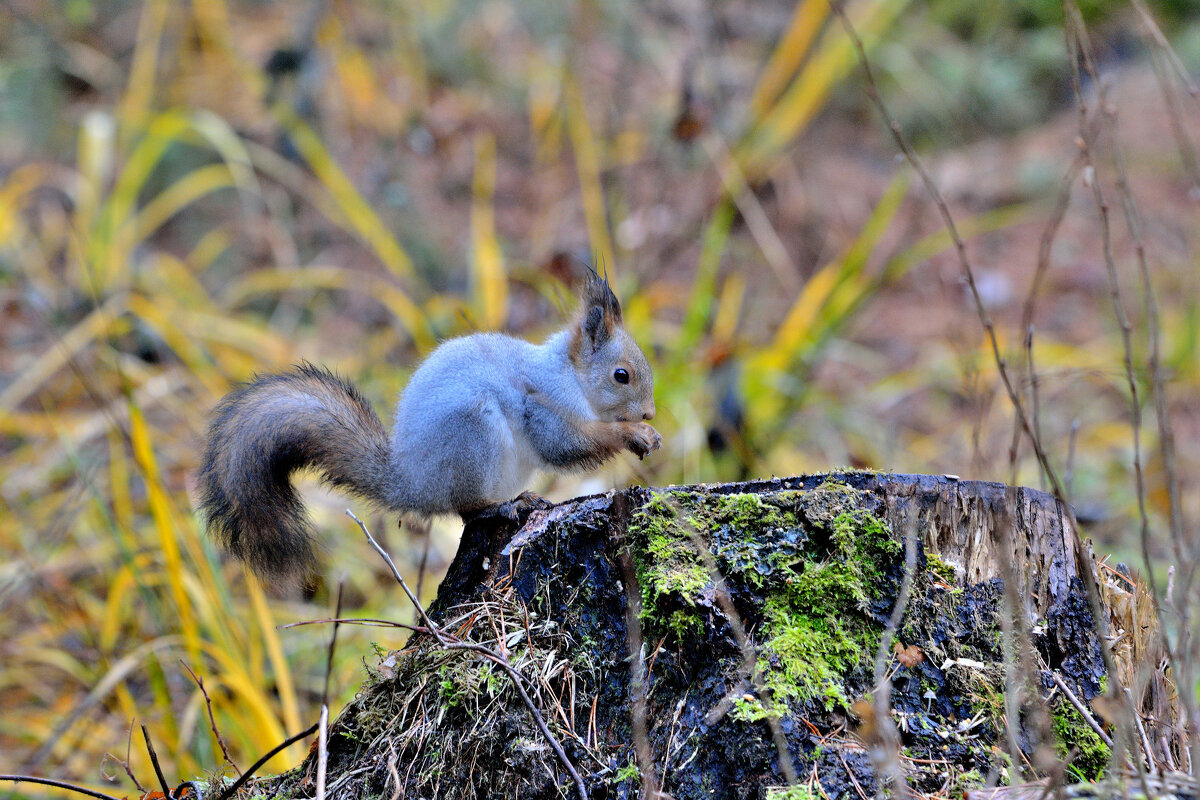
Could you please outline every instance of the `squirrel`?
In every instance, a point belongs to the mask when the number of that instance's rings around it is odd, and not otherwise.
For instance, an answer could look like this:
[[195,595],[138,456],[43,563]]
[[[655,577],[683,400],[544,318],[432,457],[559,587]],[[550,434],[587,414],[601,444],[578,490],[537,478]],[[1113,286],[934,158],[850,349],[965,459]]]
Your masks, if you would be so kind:
[[456,513],[465,518],[519,495],[535,470],[589,470],[627,448],[640,458],[662,446],[662,436],[645,421],[654,418],[653,377],[644,353],[622,326],[622,310],[606,279],[590,271],[579,312],[568,326],[538,345],[500,333],[479,333],[443,341],[416,370],[400,395],[390,438],[374,409],[353,384],[324,368],[304,363],[285,373],[261,376],[227,394],[214,410],[197,479],[199,503],[209,531],[227,553],[245,562],[268,585],[286,585],[314,570],[316,559],[314,540],[305,509],[289,479],[293,470],[316,467],[327,484],[368,499],[391,511],[427,516]]

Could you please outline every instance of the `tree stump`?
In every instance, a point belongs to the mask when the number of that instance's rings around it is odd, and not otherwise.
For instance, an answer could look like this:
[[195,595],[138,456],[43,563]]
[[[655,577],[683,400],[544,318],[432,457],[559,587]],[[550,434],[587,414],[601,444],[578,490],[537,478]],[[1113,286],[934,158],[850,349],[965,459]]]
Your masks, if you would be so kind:
[[[460,548],[428,614],[447,636],[488,647],[519,673],[528,704],[497,659],[453,648],[420,631],[374,666],[358,695],[329,728],[327,787],[335,798],[628,798],[658,787],[672,798],[859,798],[873,796],[879,781],[902,779],[923,792],[957,792],[1016,778],[1009,758],[1035,759],[1038,747],[1057,747],[1085,778],[1104,768],[1109,752],[1084,716],[1107,678],[1082,576],[1096,569],[1059,503],[1041,491],[946,477],[849,472],[732,484],[627,489],[512,514],[485,515],[467,525]],[[290,796],[312,796],[316,756],[274,784]],[[1013,741],[1006,732],[1006,691],[1018,686],[1026,695]],[[861,699],[890,685],[887,708]],[[545,736],[537,716],[561,746],[561,756]],[[1005,622],[1006,595],[1020,607]],[[878,754],[891,740],[890,765]],[[1072,705],[1054,677],[1077,699]]]

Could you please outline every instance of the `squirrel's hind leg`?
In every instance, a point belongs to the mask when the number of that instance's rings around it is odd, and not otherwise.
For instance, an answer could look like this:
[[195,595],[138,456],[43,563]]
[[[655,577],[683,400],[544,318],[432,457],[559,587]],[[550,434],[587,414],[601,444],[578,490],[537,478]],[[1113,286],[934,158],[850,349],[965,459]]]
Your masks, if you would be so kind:
[[527,491],[510,500],[487,506],[477,510],[461,512],[464,524],[487,519],[503,519],[520,525],[533,511],[551,508],[553,504],[532,492]]

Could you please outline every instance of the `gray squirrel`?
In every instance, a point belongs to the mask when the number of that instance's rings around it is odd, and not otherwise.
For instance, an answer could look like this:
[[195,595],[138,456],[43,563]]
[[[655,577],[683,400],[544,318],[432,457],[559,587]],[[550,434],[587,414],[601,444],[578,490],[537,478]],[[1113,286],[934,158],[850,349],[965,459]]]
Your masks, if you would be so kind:
[[535,470],[588,470],[626,449],[641,457],[661,447],[662,436],[646,422],[655,416],[652,372],[642,351],[622,326],[621,306],[605,279],[591,272],[585,286],[580,311],[568,326],[538,345],[498,333],[479,333],[445,341],[420,365],[401,394],[390,438],[371,405],[350,382],[323,368],[304,363],[283,374],[261,376],[226,395],[214,411],[197,480],[200,504],[210,532],[228,553],[246,562],[267,585],[286,585],[314,570],[315,543],[305,509],[290,481],[291,472],[307,466],[321,470],[325,483],[368,499],[392,511],[428,516],[455,512],[465,518],[520,494]]

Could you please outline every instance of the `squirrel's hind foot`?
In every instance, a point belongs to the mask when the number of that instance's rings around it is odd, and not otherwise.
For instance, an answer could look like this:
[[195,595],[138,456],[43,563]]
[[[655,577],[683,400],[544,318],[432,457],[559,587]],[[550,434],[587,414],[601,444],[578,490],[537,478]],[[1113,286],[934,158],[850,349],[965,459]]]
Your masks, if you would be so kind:
[[532,492],[524,492],[511,500],[491,505],[475,511],[461,513],[465,524],[481,520],[505,520],[519,525],[532,511],[548,509],[552,506],[550,502]]

